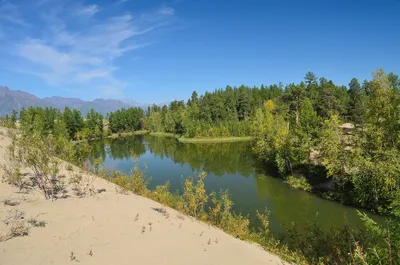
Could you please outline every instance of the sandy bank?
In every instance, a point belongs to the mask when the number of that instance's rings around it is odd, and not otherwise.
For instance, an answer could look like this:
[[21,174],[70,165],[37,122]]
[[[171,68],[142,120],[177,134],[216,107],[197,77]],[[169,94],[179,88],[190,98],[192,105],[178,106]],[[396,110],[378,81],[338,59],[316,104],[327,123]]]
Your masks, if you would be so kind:
[[[0,220],[3,220],[17,211],[24,212],[26,221],[31,217],[47,222],[46,227],[31,227],[28,236],[13,238],[4,242],[0,242],[0,265],[27,264],[33,265],[54,264],[94,264],[98,265],[121,264],[180,264],[184,265],[191,264],[241,264],[283,264],[280,258],[263,250],[257,246],[234,238],[218,229],[183,215],[172,209],[167,209],[168,217],[154,210],[159,204],[149,199],[132,194],[126,195],[117,193],[115,185],[95,176],[81,172],[77,167],[72,171],[63,169],[61,174],[65,175],[65,181],[68,198],[48,201],[38,192],[21,193],[17,188],[12,187],[5,183],[0,183]],[[107,191],[79,199],[74,193],[68,183],[73,174],[79,174],[89,181],[95,189],[103,189]],[[10,139],[0,134],[0,164],[5,163],[6,146],[10,144]],[[16,206],[7,206],[2,203],[8,198],[13,198],[22,202]],[[0,222],[0,235],[5,234],[9,228],[4,222]],[[4,173],[0,168],[0,178]]]

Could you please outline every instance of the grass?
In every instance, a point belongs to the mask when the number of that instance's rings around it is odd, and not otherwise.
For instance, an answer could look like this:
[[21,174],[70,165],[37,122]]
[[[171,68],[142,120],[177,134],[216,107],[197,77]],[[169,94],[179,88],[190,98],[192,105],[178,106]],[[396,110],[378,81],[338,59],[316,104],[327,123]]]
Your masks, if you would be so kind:
[[145,130],[140,130],[132,132],[115,133],[111,135],[106,137],[107,138],[115,139],[116,138],[131,136],[136,135],[144,135],[149,133],[149,131]]
[[178,136],[172,133],[160,132],[151,132],[148,134],[152,136],[163,137],[175,137],[177,138]]
[[10,211],[8,216],[7,216],[2,220],[4,224],[8,227],[9,227],[8,231],[4,234],[0,236],[0,242],[3,242],[11,239],[15,237],[21,237],[26,236],[29,234],[30,228],[26,223],[25,218],[24,220],[25,214],[25,213],[18,210],[14,210],[16,211]]
[[27,226],[25,221],[18,221],[14,223],[13,223],[7,233],[3,235],[0,235],[0,242],[3,242],[11,239],[17,237],[21,237],[28,236],[29,234],[30,228]]
[[255,138],[248,136],[250,137],[228,137],[208,138],[185,138],[183,137],[179,138],[179,142],[184,143],[221,143],[240,142],[251,141]]
[[33,218],[30,218],[28,221],[29,224],[33,227],[44,227],[48,224],[46,222],[42,220],[38,220]]
[[105,138],[110,138],[112,139],[136,135],[147,135],[158,137],[172,137],[177,138],[179,142],[184,143],[219,143],[242,142],[250,141],[254,140],[254,138],[250,136],[240,137],[221,137],[199,138],[185,138],[173,133],[161,132],[152,132],[145,130],[138,130],[140,131],[121,133],[115,133]]
[[132,134],[137,135],[144,135],[149,133],[149,131],[145,130],[140,130],[136,131]]

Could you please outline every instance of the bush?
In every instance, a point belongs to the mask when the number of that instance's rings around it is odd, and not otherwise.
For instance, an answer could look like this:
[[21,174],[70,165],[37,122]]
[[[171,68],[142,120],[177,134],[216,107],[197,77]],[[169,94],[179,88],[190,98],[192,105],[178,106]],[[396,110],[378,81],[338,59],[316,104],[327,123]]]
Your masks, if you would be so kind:
[[12,144],[10,148],[9,159],[20,162],[24,166],[28,168],[33,172],[32,181],[32,186],[37,187],[44,195],[46,199],[55,198],[55,185],[58,181],[58,176],[57,176],[61,162],[56,156],[57,155],[54,143],[50,137],[46,137],[35,134],[29,135],[24,133],[22,136],[13,138]]
[[33,227],[44,227],[48,224],[46,222],[42,220],[38,220],[33,218],[30,218],[28,221],[29,224]]
[[114,171],[111,177],[104,176],[106,179],[112,182],[126,190],[131,191],[139,195],[150,196],[150,192],[147,187],[148,183],[150,182],[151,178],[147,178],[143,172],[140,169],[138,165],[138,159],[134,156],[135,166],[131,171],[131,175],[127,175],[116,171]]
[[184,191],[183,196],[185,200],[186,204],[186,212],[195,217],[196,218],[200,214],[204,214],[205,206],[208,200],[208,196],[206,193],[204,185],[204,179],[207,173],[203,172],[198,175],[198,180],[196,181],[192,178],[186,179],[184,183]]
[[312,186],[308,183],[307,179],[303,176],[299,177],[289,176],[284,182],[294,189],[298,189],[303,190],[309,192],[312,190]]
[[6,163],[2,165],[1,166],[4,172],[2,181],[15,186],[19,187],[20,189],[24,189],[26,186],[23,177],[21,173],[21,165],[22,161],[20,159],[20,153],[17,152],[21,151],[15,148],[17,147],[13,144],[7,148],[7,152],[5,158]]

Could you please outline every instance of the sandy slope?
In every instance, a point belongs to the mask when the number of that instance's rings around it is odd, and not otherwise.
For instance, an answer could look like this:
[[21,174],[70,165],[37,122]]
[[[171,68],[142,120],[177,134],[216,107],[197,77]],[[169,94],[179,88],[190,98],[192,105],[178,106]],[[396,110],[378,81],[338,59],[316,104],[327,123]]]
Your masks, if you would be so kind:
[[[34,191],[27,194],[19,193],[17,189],[5,183],[0,183],[0,219],[2,220],[16,209],[25,212],[25,219],[36,217],[47,222],[46,228],[31,228],[29,236],[14,238],[0,244],[0,265],[27,264],[34,265],[55,264],[59,265],[72,263],[104,265],[117,264],[169,264],[173,265],[202,264],[241,264],[282,264],[280,258],[263,250],[257,246],[236,239],[215,228],[182,215],[172,209],[168,209],[169,218],[152,209],[161,206],[157,203],[141,196],[117,194],[115,185],[99,178],[93,177],[95,188],[105,188],[106,192],[83,198],[78,198],[69,190],[67,199],[59,199],[53,202],[44,200],[43,196]],[[0,135],[0,163],[4,163],[5,148],[10,142],[7,137]],[[19,206],[4,206],[3,201],[9,197],[26,199]],[[0,221],[0,235],[5,233],[9,227]],[[71,262],[71,251],[76,259]],[[67,179],[71,173],[64,170]],[[4,174],[0,170],[0,177]]]

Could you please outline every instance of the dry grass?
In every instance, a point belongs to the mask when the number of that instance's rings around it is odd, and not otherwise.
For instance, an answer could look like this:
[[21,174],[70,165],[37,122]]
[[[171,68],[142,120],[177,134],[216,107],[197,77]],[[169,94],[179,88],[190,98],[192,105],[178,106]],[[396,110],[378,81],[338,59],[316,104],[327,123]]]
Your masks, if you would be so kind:
[[3,242],[11,239],[15,237],[27,236],[29,233],[30,227],[26,225],[25,217],[25,213],[21,211],[17,210],[13,211],[9,211],[9,215],[8,216],[4,218],[3,223],[5,223],[7,227],[9,227],[8,231],[3,235],[0,235],[0,242]]
[[81,198],[85,197],[88,195],[92,196],[97,193],[96,192],[96,191],[93,184],[95,180],[96,177],[92,175],[84,174],[86,175],[77,174],[73,174],[69,181],[73,188],[71,189],[73,190],[75,195]]

